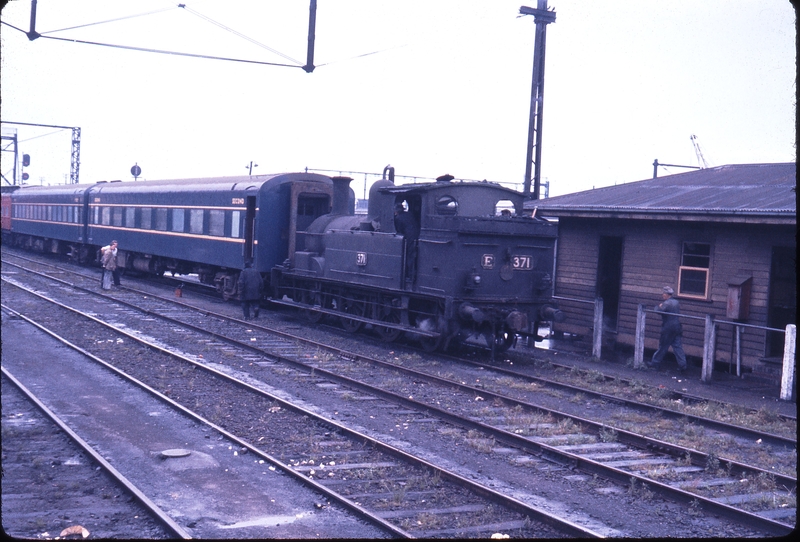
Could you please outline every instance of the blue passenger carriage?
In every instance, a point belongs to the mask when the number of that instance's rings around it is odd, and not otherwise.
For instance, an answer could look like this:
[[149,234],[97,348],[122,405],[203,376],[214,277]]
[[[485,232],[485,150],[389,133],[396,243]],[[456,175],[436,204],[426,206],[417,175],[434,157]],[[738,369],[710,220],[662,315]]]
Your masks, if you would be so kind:
[[[6,196],[10,205],[8,231],[4,223],[4,242],[10,242],[19,247],[43,252],[68,254],[81,261],[85,261],[90,251],[85,247],[86,239],[85,214],[87,191],[91,185],[65,185],[54,187],[22,187]],[[13,231],[13,240],[6,236]]]
[[215,285],[225,298],[237,296],[237,277],[245,261],[252,261],[255,268],[267,276],[273,266],[284,261],[290,252],[303,247],[305,230],[315,218],[330,211],[332,184],[330,178],[318,174],[287,173],[271,175],[133,182],[104,182],[88,185],[19,189],[12,197],[12,231],[15,244],[49,252],[67,254],[83,262],[96,258],[98,249],[114,240],[119,242],[119,263],[126,269],[150,273],[197,274],[201,282]]

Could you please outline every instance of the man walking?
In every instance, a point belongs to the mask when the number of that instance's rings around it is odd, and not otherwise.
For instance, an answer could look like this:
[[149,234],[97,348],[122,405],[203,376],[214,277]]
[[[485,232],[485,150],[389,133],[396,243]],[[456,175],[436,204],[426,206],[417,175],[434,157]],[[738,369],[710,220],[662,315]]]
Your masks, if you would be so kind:
[[673,298],[674,290],[668,286],[664,286],[662,294],[663,301],[655,307],[655,310],[661,312],[662,320],[662,326],[659,343],[659,348],[654,354],[652,362],[647,364],[652,368],[659,368],[660,364],[670,347],[672,347],[678,366],[678,371],[682,373],[687,370],[687,366],[686,357],[682,347],[682,327],[677,315],[680,313],[680,306],[678,300]]
[[242,305],[244,317],[245,321],[250,319],[250,308],[253,307],[255,317],[258,318],[260,307],[261,290],[263,286],[263,279],[258,271],[252,268],[252,261],[246,261],[244,270],[240,274],[238,284]]

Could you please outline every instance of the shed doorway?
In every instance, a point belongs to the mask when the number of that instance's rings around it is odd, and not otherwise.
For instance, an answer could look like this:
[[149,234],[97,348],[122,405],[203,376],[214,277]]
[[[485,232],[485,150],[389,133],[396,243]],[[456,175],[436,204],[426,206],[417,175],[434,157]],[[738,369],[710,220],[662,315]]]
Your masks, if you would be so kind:
[[617,326],[620,297],[623,241],[623,237],[609,236],[601,236],[599,243],[596,295],[603,299],[603,328],[610,331],[617,331]]
[[[770,282],[768,327],[781,329],[785,329],[786,325],[796,323],[797,296],[796,257],[796,247],[777,246],[772,248],[772,259],[770,273]],[[768,332],[767,357],[782,357],[784,348],[784,333],[776,332]]]

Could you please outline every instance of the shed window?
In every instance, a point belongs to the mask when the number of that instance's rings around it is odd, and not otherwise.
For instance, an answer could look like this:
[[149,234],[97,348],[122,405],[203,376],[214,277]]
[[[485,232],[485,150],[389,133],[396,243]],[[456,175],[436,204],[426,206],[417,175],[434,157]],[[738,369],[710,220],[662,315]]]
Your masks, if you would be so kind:
[[684,242],[683,245],[681,265],[679,269],[679,284],[678,295],[691,298],[704,299],[708,298],[710,278],[710,261],[711,245],[704,243]]

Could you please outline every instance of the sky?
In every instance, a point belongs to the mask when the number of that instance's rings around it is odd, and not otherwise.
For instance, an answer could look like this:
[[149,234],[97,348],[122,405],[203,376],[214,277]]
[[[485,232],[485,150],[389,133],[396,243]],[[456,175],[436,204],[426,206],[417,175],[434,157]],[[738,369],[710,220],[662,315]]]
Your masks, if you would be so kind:
[[[12,0],[2,9],[0,90],[3,136],[16,129],[20,152],[31,155],[29,184],[65,184],[70,176],[71,130],[14,125],[9,122],[81,127],[80,181],[132,180],[131,166],[141,167],[140,180],[247,175],[252,160],[254,175],[311,169],[355,173],[352,185],[359,197],[375,177],[362,175],[392,165],[401,183],[449,173],[460,179],[487,179],[521,191],[525,178],[535,32],[534,17],[519,15],[520,6],[536,7],[537,0],[318,0],[313,73],[304,72],[308,42],[309,0],[188,0],[182,4],[161,0],[37,0],[36,30],[44,36],[32,41],[23,33],[30,25],[32,0]],[[654,163],[702,166],[692,141],[693,134],[708,166],[795,161],[796,67],[795,12],[788,0],[548,0],[557,20],[547,27],[543,115],[541,179],[552,196],[651,178]],[[249,63],[164,54],[78,43],[68,39],[254,61]],[[12,179],[13,153],[4,138],[1,172]],[[683,168],[659,167],[659,176],[691,171]]]

